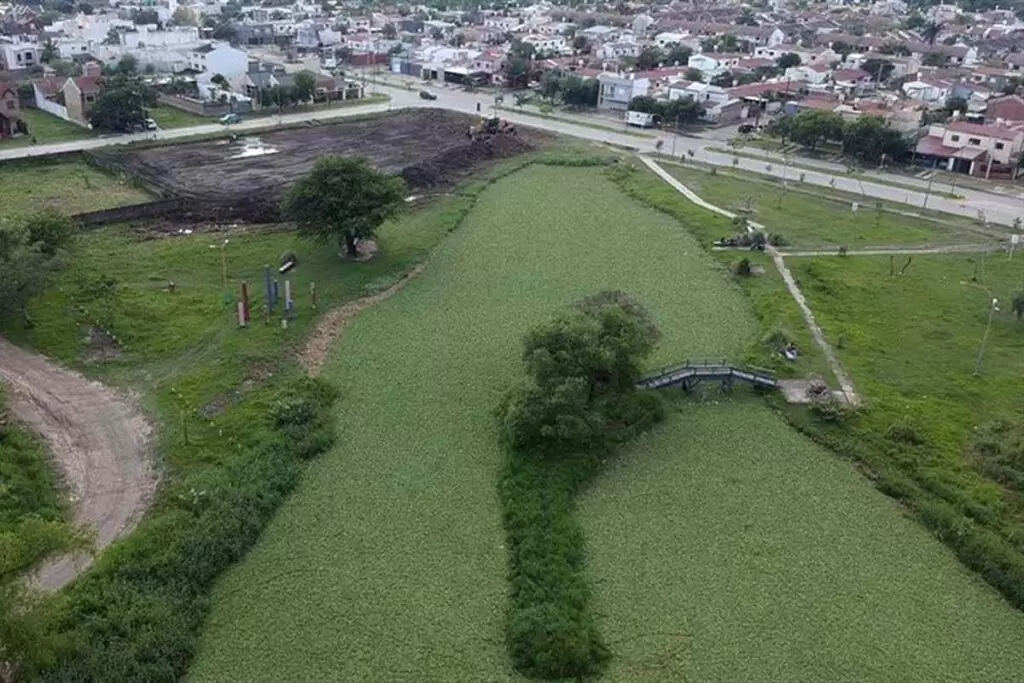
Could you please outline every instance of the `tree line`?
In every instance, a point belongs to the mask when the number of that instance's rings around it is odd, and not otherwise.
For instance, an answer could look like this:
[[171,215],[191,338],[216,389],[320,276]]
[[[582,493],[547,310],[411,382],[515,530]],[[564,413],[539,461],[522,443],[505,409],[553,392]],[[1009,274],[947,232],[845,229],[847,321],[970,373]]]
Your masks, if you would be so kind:
[[768,127],[768,131],[782,138],[812,150],[816,149],[820,144],[829,142],[841,144],[844,153],[866,163],[877,164],[885,160],[902,161],[911,153],[911,144],[904,135],[890,127],[887,121],[877,116],[862,116],[848,122],[835,112],[820,110],[812,110],[781,118]]

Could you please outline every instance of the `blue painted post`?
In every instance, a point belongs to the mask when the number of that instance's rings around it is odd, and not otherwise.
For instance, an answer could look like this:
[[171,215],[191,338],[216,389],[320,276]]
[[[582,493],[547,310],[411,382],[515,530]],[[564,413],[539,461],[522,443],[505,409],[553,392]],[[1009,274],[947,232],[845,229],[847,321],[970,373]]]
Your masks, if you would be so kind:
[[270,301],[270,308],[272,312],[276,306],[278,302],[279,296],[279,284],[277,280],[273,280],[272,285],[272,295]]

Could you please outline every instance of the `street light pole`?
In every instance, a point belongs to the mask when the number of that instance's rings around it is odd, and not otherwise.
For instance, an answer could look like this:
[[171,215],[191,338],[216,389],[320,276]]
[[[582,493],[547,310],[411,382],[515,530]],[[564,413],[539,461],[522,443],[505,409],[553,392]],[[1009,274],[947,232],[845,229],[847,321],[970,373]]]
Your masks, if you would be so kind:
[[979,351],[977,356],[976,363],[973,375],[977,377],[980,375],[984,353],[989,335],[995,312],[998,311],[998,299],[994,297],[991,301],[990,310],[985,330]]

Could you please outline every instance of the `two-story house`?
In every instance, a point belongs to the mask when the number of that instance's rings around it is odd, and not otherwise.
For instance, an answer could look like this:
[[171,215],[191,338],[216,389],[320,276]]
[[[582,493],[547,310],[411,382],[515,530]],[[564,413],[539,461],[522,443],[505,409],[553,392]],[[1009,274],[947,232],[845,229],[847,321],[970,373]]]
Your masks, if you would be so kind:
[[537,52],[561,54],[566,53],[571,53],[571,49],[568,49],[565,37],[561,35],[550,35],[530,34],[520,39],[523,43],[532,45]]
[[0,70],[9,71],[17,71],[37,67],[40,63],[40,50],[38,44],[23,42],[0,42]]
[[22,121],[20,103],[16,88],[6,83],[0,81],[0,141],[24,130],[24,125]]
[[1024,147],[1024,126],[1010,126],[1003,123],[980,124],[959,120],[953,120],[944,125],[934,124],[929,127],[928,134],[919,140],[915,151],[920,160],[927,165],[929,161],[951,172],[979,175],[989,178],[993,173],[1016,179]]
[[802,64],[798,66],[787,68],[785,72],[786,79],[804,81],[813,85],[822,85],[828,82],[832,70],[828,64],[822,63],[815,63],[813,64]]
[[67,78],[62,88],[64,103],[68,117],[82,125],[88,125],[88,109],[95,100],[101,90],[102,78],[97,74]]
[[599,88],[598,109],[621,111],[626,111],[630,102],[635,97],[648,94],[650,85],[649,79],[641,77],[636,79],[635,74],[624,74],[602,73],[598,76]]

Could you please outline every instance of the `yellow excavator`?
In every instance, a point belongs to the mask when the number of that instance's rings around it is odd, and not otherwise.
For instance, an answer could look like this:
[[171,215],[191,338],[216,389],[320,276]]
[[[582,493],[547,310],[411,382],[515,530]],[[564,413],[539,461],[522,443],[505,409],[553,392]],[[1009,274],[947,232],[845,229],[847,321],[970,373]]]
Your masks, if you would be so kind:
[[470,126],[468,136],[471,140],[485,140],[499,134],[516,136],[516,131],[514,125],[497,117],[490,118],[482,118],[478,124]]

